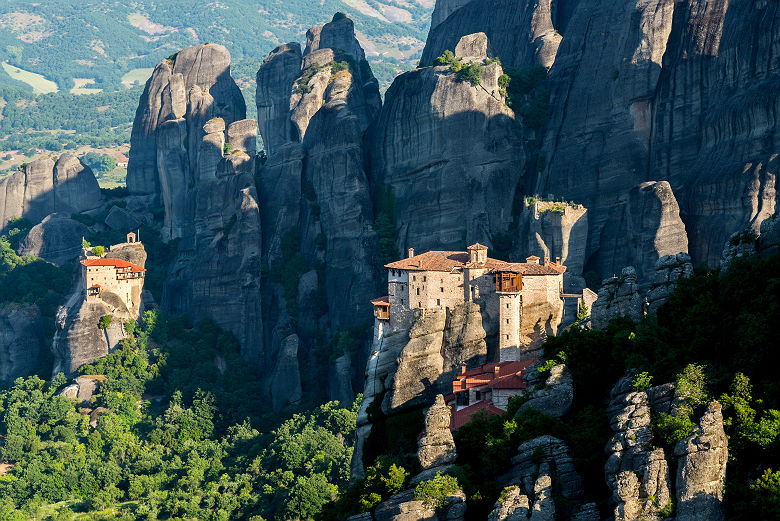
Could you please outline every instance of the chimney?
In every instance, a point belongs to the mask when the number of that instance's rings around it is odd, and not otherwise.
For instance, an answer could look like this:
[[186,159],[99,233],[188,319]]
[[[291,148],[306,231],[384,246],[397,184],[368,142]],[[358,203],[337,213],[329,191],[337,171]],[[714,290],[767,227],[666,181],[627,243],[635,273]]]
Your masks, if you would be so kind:
[[544,265],[548,265],[550,262],[550,258],[549,256],[545,256],[544,259]]
[[410,258],[414,257],[414,248],[409,248],[408,251],[408,257]]
[[560,262],[561,258],[559,256],[555,258],[555,262],[556,264],[560,264]]
[[462,363],[461,366],[461,374],[465,374],[467,369],[467,367],[465,363]]
[[494,370],[494,378],[498,378],[500,375],[500,367],[499,365],[495,365]]

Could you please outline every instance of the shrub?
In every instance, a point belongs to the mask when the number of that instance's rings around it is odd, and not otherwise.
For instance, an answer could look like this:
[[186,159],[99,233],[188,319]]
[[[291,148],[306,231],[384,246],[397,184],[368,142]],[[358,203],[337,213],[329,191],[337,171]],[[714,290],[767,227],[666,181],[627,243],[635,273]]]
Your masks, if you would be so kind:
[[656,421],[654,425],[655,431],[666,444],[672,447],[692,434],[695,423],[686,415],[673,415],[661,413]]
[[105,315],[100,318],[98,326],[99,328],[104,330],[108,328],[110,325],[112,321],[113,316],[111,315]]
[[437,473],[432,480],[420,482],[415,489],[414,494],[415,499],[423,501],[426,505],[438,508],[446,506],[448,503],[447,497],[460,491],[460,486],[457,479],[452,476]]
[[481,83],[481,76],[485,68],[481,64],[475,63],[470,63],[462,68],[458,77],[459,81],[467,81],[473,86],[479,86]]
[[694,409],[706,403],[708,399],[707,386],[706,366],[699,364],[690,364],[685,367],[683,371],[677,375],[676,382],[676,396],[684,401],[684,412],[688,414],[692,413]]
[[651,383],[653,377],[647,372],[642,372],[634,375],[632,379],[632,387],[635,392],[641,392],[646,391],[651,388],[652,384]]
[[102,246],[99,245],[92,247],[92,254],[101,257],[103,256],[105,252],[105,248]]

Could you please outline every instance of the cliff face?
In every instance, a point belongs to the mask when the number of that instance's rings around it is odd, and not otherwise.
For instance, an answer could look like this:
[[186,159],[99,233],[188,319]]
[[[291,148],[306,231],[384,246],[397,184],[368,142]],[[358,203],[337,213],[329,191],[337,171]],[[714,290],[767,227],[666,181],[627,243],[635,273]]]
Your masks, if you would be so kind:
[[769,160],[777,150],[778,61],[772,49],[780,38],[776,25],[780,12],[776,3],[739,1],[657,0],[646,2],[581,2],[573,12],[549,78],[552,111],[543,146],[549,162],[535,186],[540,193],[553,193],[580,198],[591,211],[590,255],[598,252],[604,228],[611,228],[609,208],[619,194],[628,192],[634,185],[651,179],[668,181],[680,205],[680,213],[687,230],[694,261],[714,265],[728,236],[746,223],[758,223],[774,211],[774,169]]
[[61,212],[67,215],[97,208],[101,202],[100,189],[92,171],[72,155],[63,155],[56,163],[50,158],[36,159],[0,183],[0,230],[4,229],[10,220],[17,218],[25,218],[37,224],[48,215],[57,212]]
[[430,64],[446,50],[454,51],[456,45],[463,36],[479,32],[486,33],[492,47],[505,66],[513,68],[535,65],[550,67],[553,63],[562,37],[553,24],[556,13],[556,0],[541,0],[533,3],[536,7],[531,7],[530,2],[518,2],[514,0],[479,0],[467,1],[451,0],[437,2],[433,15],[432,26],[421,59],[421,63]]
[[[373,204],[365,164],[364,135],[382,105],[378,86],[355,35],[353,22],[346,17],[308,30],[303,54],[297,44],[281,45],[270,54],[257,74],[257,99],[260,131],[269,157],[260,170],[264,262],[270,267],[269,283],[263,290],[268,303],[266,338],[270,360],[281,352],[283,340],[293,333],[300,338],[299,358],[307,358],[313,346],[349,327],[364,325],[370,320],[369,300],[377,295],[378,268]],[[333,383],[336,375],[343,376],[350,359],[346,357],[327,369],[332,374],[330,387],[335,391],[344,387]]]
[[26,305],[11,304],[0,307],[0,380],[8,384],[12,383],[14,379],[28,376],[37,366],[40,361],[45,348],[42,333],[43,329],[40,313],[36,305]]
[[205,44],[183,50],[160,63],[147,84],[134,120],[127,183],[131,194],[146,197],[148,207],[164,206],[163,240],[180,239],[179,248],[164,287],[162,307],[170,313],[190,313],[194,318],[209,317],[236,335],[242,346],[242,353],[249,358],[259,358],[262,353],[260,294],[260,219],[254,178],[257,128],[254,121],[245,119],[246,109],[242,94],[230,75],[230,56],[224,46]]
[[[463,80],[447,66],[425,67],[400,75],[387,92],[385,102],[373,132],[371,157],[372,179],[376,185],[390,188],[396,197],[396,213],[401,251],[407,248],[450,250],[461,249],[468,240],[489,243],[492,235],[508,230],[512,220],[512,204],[524,171],[525,155],[521,142],[521,128],[500,92],[498,80],[503,72],[499,64],[494,62],[483,67],[479,86]],[[482,62],[488,58],[488,42],[482,34],[480,50],[471,45],[467,56],[457,53],[469,61]]]
[[[181,210],[175,202],[178,197],[170,190],[186,190],[198,165],[199,143],[203,136],[202,126],[212,117],[222,117],[228,125],[245,117],[246,109],[242,94],[230,75],[230,55],[225,47],[215,44],[206,44],[184,49],[158,64],[147,83],[136,113],[131,138],[131,152],[128,166],[127,185],[132,194],[161,196],[166,205],[166,223],[170,229],[176,220],[171,214]],[[184,118],[187,123],[179,130],[191,138],[193,146],[182,147],[177,157],[160,157],[158,147],[158,128]],[[168,232],[174,237],[179,237],[182,231],[172,229]]]

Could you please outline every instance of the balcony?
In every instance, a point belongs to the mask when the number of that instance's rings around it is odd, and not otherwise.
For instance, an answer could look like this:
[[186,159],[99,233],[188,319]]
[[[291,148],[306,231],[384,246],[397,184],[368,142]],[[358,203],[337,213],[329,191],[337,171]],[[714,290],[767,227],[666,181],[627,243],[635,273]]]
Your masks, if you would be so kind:
[[496,292],[505,292],[516,293],[522,291],[522,274],[507,272],[496,273],[495,279],[496,285]]

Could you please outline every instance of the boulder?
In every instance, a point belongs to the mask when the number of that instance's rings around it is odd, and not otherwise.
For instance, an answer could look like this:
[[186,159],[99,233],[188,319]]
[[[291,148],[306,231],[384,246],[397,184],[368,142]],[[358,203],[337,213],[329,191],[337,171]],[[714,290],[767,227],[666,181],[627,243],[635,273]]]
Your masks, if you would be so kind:
[[69,216],[61,213],[50,214],[31,229],[19,246],[18,251],[19,256],[30,255],[35,256],[57,265],[61,265],[76,259],[82,254],[82,240],[89,235],[89,231],[85,225],[69,218]]
[[591,321],[594,328],[604,330],[612,319],[625,315],[637,323],[643,315],[643,300],[639,292],[636,273],[634,267],[627,267],[622,270],[620,277],[612,277],[604,281],[598,292],[598,299],[593,303],[591,311]]
[[518,410],[518,415],[527,410],[532,409],[557,418],[562,418],[571,408],[574,396],[573,381],[566,365],[560,364],[551,368],[550,374],[544,383],[532,380],[539,374],[532,365],[526,372],[529,387],[525,395],[527,399]]

